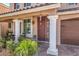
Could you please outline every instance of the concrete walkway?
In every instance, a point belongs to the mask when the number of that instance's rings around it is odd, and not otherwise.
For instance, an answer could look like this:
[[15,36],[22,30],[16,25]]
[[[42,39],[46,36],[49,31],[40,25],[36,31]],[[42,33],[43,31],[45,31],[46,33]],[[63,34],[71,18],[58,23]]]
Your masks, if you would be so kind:
[[[72,45],[60,44],[62,45],[58,46],[58,50],[59,56],[79,56],[79,46]],[[51,55],[47,55],[48,44],[43,44],[39,47],[38,54],[40,56],[49,56]]]
[[79,46],[73,45],[69,45],[63,44],[60,46],[58,46],[59,54],[59,56],[79,56]]
[[48,44],[46,43],[42,44],[38,47],[38,56],[49,56],[47,54]]

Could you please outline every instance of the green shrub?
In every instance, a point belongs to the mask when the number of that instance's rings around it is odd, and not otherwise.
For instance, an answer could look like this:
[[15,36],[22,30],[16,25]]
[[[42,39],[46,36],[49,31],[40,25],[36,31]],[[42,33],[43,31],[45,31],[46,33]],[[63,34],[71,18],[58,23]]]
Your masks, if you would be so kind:
[[6,40],[3,38],[1,38],[0,41],[0,47],[6,48]]
[[0,39],[0,47],[4,46],[3,45],[3,41],[1,37]]
[[28,40],[28,55],[34,55],[36,53],[37,49],[37,42],[36,41]]
[[17,47],[16,46],[15,52],[14,50],[15,55],[22,56],[27,56],[34,55],[36,53],[37,49],[37,42],[35,41],[30,40],[32,39],[29,39],[21,41]]
[[10,52],[12,55],[14,55],[14,51],[17,46],[17,43],[13,43],[15,42],[11,40],[7,41],[6,42],[7,50],[8,48]]
[[28,55],[28,48],[25,46],[29,46],[27,44],[27,42],[28,41],[24,40],[20,42],[18,46],[17,48],[16,46],[16,48],[14,52],[15,52],[15,55],[20,55],[18,56],[23,55]]
[[18,40],[20,41],[18,42],[20,42],[26,39],[23,35],[21,35]]
[[7,33],[6,31],[6,40],[8,40],[12,39],[12,33],[13,33],[11,29],[8,29]]

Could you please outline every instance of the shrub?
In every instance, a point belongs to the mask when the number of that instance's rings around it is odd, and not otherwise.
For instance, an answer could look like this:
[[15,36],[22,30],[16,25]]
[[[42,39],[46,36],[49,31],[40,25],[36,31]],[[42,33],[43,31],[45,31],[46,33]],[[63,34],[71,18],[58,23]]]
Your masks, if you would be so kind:
[[26,39],[23,35],[21,35],[18,40],[20,41],[18,42],[20,42]]
[[30,40],[32,39],[29,39],[21,41],[17,47],[16,46],[15,52],[14,50],[15,55],[23,56],[27,56],[34,55],[36,53],[37,49],[37,42],[35,41]]
[[14,55],[14,51],[17,46],[17,43],[13,43],[15,42],[12,40],[8,40],[10,41],[6,41],[7,49],[9,49],[10,53],[13,55]]
[[0,40],[0,53],[2,50],[2,46],[4,45],[1,37]]
[[0,41],[0,47],[5,48],[6,48],[6,40],[3,38],[1,38]]
[[3,45],[3,41],[1,37],[0,39],[0,47],[4,46]]
[[24,40],[19,43],[19,44],[16,48],[14,52],[15,52],[15,55],[20,55],[18,56],[22,55],[20,56],[24,55],[28,55],[28,48],[25,46],[27,46],[27,42],[28,41]]
[[28,55],[34,55],[36,53],[37,49],[37,42],[32,40],[28,40]]
[[12,39],[12,33],[13,33],[11,29],[8,29],[7,33],[6,31],[6,39],[8,40]]

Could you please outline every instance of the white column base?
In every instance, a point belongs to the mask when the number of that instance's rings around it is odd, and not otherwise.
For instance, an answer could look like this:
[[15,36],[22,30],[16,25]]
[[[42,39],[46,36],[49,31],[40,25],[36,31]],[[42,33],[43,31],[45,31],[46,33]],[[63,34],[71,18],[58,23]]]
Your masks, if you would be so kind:
[[50,48],[48,48],[47,53],[47,54],[55,56],[58,56],[58,49]]
[[15,35],[15,43],[18,43],[18,40],[19,36],[17,35]]

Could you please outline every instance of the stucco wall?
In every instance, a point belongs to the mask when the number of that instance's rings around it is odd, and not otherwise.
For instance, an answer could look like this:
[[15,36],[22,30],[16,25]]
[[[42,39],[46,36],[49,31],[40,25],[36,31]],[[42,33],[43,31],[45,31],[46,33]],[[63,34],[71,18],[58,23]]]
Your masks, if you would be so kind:
[[8,23],[6,22],[0,22],[0,30],[1,36],[5,36],[8,29]]
[[61,7],[59,8],[58,9],[58,10],[67,9],[79,7],[79,3],[75,4],[75,3],[70,5],[69,3],[61,3]]
[[[24,8],[24,3],[19,3],[20,7],[19,9],[27,8],[25,6]],[[10,7],[12,10],[16,10],[18,9],[14,9],[14,3],[12,3],[11,2]],[[41,4],[46,4],[44,3],[31,3],[31,6],[33,6]]]
[[3,13],[11,11],[10,8],[1,3],[0,4],[0,13]]
[[32,19],[34,23],[33,26],[33,36],[36,36],[37,39],[37,17],[33,17],[33,19]]

